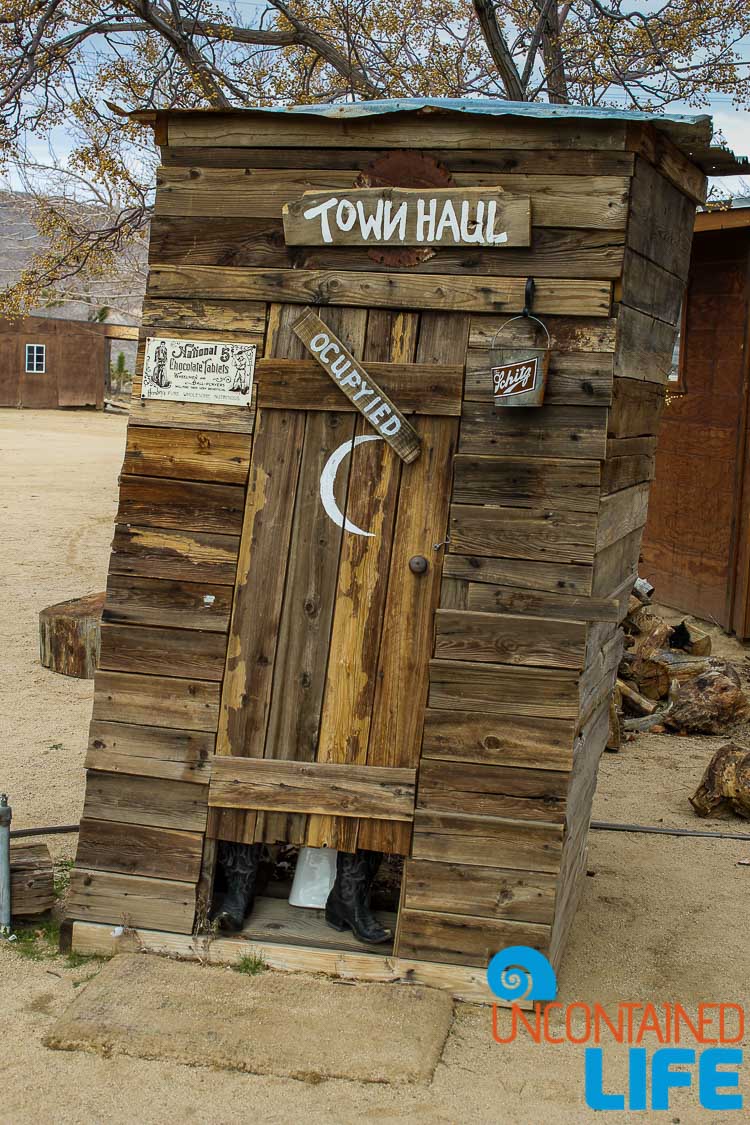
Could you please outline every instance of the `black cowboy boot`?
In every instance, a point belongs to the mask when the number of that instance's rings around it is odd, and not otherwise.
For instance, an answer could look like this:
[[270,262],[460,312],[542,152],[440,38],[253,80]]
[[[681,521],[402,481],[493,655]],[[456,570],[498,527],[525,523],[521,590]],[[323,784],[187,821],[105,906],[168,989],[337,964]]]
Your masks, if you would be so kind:
[[218,925],[219,929],[234,932],[242,930],[245,919],[252,909],[254,901],[258,869],[262,848],[261,844],[250,845],[223,841],[219,841],[218,862],[224,877],[226,889],[213,913],[213,919]]
[[393,932],[382,927],[370,910],[370,890],[381,859],[380,853],[360,850],[353,854],[339,851],[337,858],[337,873],[336,880],[326,903],[325,914],[327,924],[338,931],[350,929],[359,941],[369,944],[380,944],[391,940]]

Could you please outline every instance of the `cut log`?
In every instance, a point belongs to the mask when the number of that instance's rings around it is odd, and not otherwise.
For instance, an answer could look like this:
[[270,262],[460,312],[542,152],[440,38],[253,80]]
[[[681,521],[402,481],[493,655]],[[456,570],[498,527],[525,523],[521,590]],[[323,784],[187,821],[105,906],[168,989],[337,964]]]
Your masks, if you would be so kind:
[[670,683],[675,680],[679,684],[689,684],[710,672],[722,674],[739,689],[740,683],[739,676],[734,666],[723,660],[715,658],[695,657],[670,649],[652,649],[646,646],[623,653],[618,674],[622,679],[635,686],[641,694],[652,700],[664,699],[668,695]]
[[82,679],[93,679],[99,656],[100,644],[100,626],[105,594],[102,592],[56,604],[42,610],[39,615],[40,659],[42,665],[59,674]]
[[628,603],[627,615],[625,624],[630,624],[630,618],[633,617],[641,611],[644,607],[643,603],[633,594],[631,594]]
[[693,797],[689,798],[696,813],[702,817],[710,815],[719,816],[733,813],[750,820],[750,750],[729,742],[715,752]]
[[673,628],[669,641],[670,647],[674,649],[679,649],[693,656],[701,657],[710,656],[712,644],[710,635],[685,621]]
[[724,659],[713,657],[697,657],[688,655],[681,652],[667,649],[651,655],[660,661],[668,671],[670,680],[676,680],[681,683],[690,681],[707,672],[718,672],[725,676],[739,687],[741,682],[736,667]]
[[665,720],[665,725],[670,729],[684,733],[699,733],[714,734],[727,724],[746,717],[750,711],[749,702],[739,683],[739,677],[731,666],[727,666],[726,671],[709,670],[692,679],[679,683],[671,712]]
[[636,621],[639,632],[635,642],[635,649],[645,655],[651,656],[657,653],[670,643],[672,628],[663,620],[644,610],[638,617]]
[[670,677],[669,672],[663,662],[656,659],[651,659],[640,653],[625,652],[622,657],[619,668],[619,676],[633,685],[636,691],[648,699],[657,701],[666,697],[669,691]]
[[623,705],[626,705],[630,714],[638,716],[652,715],[657,709],[657,704],[652,700],[645,697],[621,679],[617,679],[617,685]]
[[614,695],[610,701],[609,714],[609,727],[607,740],[605,746],[606,751],[615,753],[620,751],[622,740],[622,735],[616,699]]
[[54,870],[52,858],[46,844],[20,840],[11,842],[10,859],[11,887],[11,914],[13,919],[35,915],[48,911],[54,905]]

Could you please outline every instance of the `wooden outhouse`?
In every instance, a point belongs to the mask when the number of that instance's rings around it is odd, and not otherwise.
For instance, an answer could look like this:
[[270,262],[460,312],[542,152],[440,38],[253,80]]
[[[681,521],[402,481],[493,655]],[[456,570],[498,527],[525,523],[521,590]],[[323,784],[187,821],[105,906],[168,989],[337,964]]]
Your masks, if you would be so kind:
[[95,407],[102,410],[108,382],[110,339],[130,340],[137,338],[138,330],[131,326],[39,316],[30,316],[13,321],[0,321],[0,407],[51,409],[62,407]]
[[[736,170],[732,154],[712,148],[710,119],[483,101],[418,100],[251,111],[147,113],[161,149],[143,330],[162,373],[168,356],[182,356],[183,373],[207,356],[256,348],[251,392],[206,402],[194,390],[163,392],[164,378],[148,366],[149,394],[135,384],[112,552],[88,756],[86,797],[66,927],[76,950],[139,948],[227,960],[259,945],[266,963],[382,980],[424,981],[468,998],[488,998],[484,971],[491,954],[507,946],[535,946],[559,964],[585,872],[587,831],[626,607],[645,523],[654,444],[689,258],[696,201],[703,200],[707,173]],[[273,895],[259,899],[242,936],[218,939],[206,925],[217,840],[366,848],[405,857],[394,947],[370,951]],[[512,406],[501,395],[523,387],[532,344],[550,369],[542,405]]]
[[650,509],[642,549],[642,572],[655,585],[658,602],[714,622],[743,639],[750,638],[750,454],[748,405],[750,390],[750,206],[698,213],[678,344],[675,350],[657,448]]

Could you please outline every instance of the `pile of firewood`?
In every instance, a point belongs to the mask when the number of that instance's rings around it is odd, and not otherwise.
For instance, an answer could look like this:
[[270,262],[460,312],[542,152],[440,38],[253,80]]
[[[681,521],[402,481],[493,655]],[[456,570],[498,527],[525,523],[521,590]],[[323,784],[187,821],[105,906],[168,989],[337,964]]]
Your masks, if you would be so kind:
[[646,730],[712,734],[750,714],[750,702],[742,689],[739,673],[733,665],[725,660],[711,656],[711,637],[685,621],[672,627],[651,610],[653,587],[641,578],[636,583],[623,626],[625,635],[625,649],[619,668],[610,714],[609,750],[619,750],[624,733]]

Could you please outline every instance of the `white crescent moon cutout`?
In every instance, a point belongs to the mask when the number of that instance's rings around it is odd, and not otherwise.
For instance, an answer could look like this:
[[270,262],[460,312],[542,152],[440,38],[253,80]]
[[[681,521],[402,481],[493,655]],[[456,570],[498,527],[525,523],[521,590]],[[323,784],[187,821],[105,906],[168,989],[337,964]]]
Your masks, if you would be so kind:
[[334,523],[350,533],[368,537],[372,537],[374,533],[362,529],[347,519],[338,507],[334,494],[334,487],[338,469],[343,459],[359,445],[366,442],[383,440],[379,435],[362,435],[353,439],[347,440],[333,452],[324,466],[320,479],[320,499],[327,514]]

